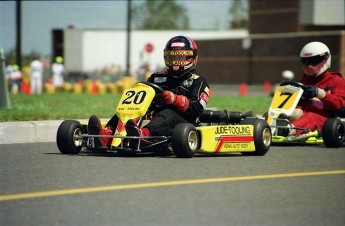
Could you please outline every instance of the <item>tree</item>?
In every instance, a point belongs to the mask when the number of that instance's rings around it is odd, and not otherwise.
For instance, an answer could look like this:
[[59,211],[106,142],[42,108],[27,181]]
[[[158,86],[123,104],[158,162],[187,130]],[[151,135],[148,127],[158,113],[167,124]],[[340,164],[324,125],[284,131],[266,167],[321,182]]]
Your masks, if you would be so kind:
[[133,6],[132,13],[134,21],[133,28],[140,30],[178,30],[189,29],[189,19],[187,15],[187,10],[181,5],[177,4],[175,0],[163,0],[153,1],[147,0],[142,3],[138,3]]
[[231,5],[229,9],[229,11],[232,17],[231,24],[231,28],[246,28],[248,23],[248,1],[246,0],[233,0]]

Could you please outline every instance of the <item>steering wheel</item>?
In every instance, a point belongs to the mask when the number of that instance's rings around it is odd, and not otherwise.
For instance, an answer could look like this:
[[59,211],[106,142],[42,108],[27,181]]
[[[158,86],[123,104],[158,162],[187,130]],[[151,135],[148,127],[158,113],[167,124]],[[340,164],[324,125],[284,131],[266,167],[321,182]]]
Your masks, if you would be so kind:
[[149,82],[140,82],[151,87],[155,90],[156,94],[158,95],[162,94],[165,90],[161,87],[156,84]]
[[161,103],[159,97],[159,95],[163,93],[165,90],[161,87],[156,84],[149,82],[140,82],[143,84],[147,85],[151,87],[155,90],[156,94],[151,104],[156,108],[160,108],[164,106],[165,106],[165,104]]
[[304,84],[300,83],[302,82],[290,81],[285,81],[281,83],[280,86],[293,85],[291,86],[299,87],[303,89],[304,89]]

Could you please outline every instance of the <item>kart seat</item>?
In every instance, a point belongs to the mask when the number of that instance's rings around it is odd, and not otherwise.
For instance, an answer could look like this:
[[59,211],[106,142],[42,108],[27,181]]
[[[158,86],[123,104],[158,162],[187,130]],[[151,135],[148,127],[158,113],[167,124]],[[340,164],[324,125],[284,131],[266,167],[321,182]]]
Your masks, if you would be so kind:
[[199,117],[199,121],[202,123],[222,123],[220,122],[227,123],[239,123],[242,119],[246,117],[245,115],[240,112],[232,111],[228,111],[226,108],[224,111],[204,110],[202,114]]

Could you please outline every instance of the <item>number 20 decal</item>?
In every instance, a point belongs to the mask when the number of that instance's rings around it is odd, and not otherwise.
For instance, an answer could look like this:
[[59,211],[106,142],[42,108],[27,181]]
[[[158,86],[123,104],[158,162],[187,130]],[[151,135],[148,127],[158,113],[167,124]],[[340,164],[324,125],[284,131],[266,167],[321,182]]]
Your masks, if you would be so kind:
[[281,93],[280,96],[287,96],[284,100],[278,107],[278,108],[282,108],[292,96],[294,94],[292,93]]
[[134,103],[135,104],[141,104],[144,100],[146,96],[146,91],[140,91],[136,93],[135,91],[131,90],[126,93],[126,95],[127,96],[124,101],[123,99],[122,105],[123,104],[130,104]]

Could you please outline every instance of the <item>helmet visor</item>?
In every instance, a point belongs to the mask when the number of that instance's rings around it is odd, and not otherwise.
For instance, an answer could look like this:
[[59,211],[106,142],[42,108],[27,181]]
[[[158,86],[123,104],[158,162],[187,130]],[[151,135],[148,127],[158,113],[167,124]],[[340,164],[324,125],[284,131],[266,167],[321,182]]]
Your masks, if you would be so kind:
[[190,64],[193,60],[193,55],[194,57],[193,50],[164,50],[164,59],[167,66],[185,66]]
[[301,62],[303,66],[313,65],[317,65],[321,63],[323,61],[328,59],[329,55],[328,53],[323,54],[325,55],[321,55],[310,57],[303,57],[301,58]]

